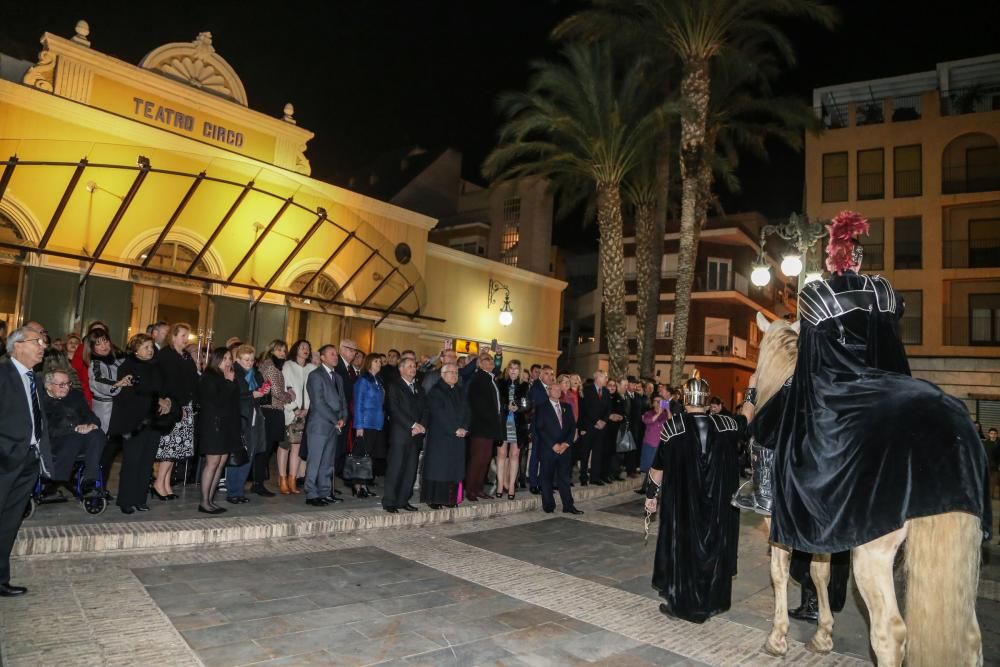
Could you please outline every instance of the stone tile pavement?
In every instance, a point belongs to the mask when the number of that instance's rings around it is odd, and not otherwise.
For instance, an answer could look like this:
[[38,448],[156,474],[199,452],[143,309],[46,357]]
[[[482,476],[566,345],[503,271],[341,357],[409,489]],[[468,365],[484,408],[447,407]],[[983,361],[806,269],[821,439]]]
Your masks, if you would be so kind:
[[[525,511],[471,521],[255,543],[212,545],[166,551],[23,558],[15,563],[15,580],[32,588],[27,598],[0,601],[0,642],[4,665],[364,665],[614,665],[618,667],[661,665],[854,665],[868,661],[864,652],[815,657],[796,643],[786,661],[773,660],[759,651],[770,624],[771,592],[761,565],[767,558],[763,531],[751,520],[742,529],[740,575],[735,582],[733,611],[699,626],[661,617],[648,585],[651,546],[642,547],[642,519],[635,513],[636,497],[630,493],[580,502],[586,515],[570,518]],[[855,651],[846,612],[838,616],[835,637],[837,651]],[[980,620],[987,634],[997,617],[995,602],[981,599]],[[987,636],[987,664],[996,664],[1000,652]],[[792,638],[807,638],[812,628],[794,623]]]

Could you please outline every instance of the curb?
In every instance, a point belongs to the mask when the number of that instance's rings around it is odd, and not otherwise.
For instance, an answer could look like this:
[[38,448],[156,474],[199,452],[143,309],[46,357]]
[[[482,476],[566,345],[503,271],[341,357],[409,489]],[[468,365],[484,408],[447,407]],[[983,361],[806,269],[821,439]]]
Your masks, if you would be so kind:
[[[530,494],[522,499],[481,501],[475,504],[465,503],[458,507],[391,514],[374,509],[275,514],[258,517],[211,518],[155,522],[78,524],[57,526],[22,527],[14,546],[12,556],[18,557],[61,556],[142,550],[161,550],[230,544],[285,538],[299,538],[391,528],[402,528],[489,518],[541,509],[541,498]],[[629,479],[599,487],[575,487],[573,494],[576,501],[592,500],[636,489],[642,479]]]

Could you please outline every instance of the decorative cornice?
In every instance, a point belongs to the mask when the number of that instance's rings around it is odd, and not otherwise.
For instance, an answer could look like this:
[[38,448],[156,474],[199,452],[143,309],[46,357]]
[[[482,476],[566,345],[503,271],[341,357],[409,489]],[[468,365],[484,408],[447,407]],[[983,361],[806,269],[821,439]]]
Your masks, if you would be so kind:
[[28,69],[23,78],[23,83],[29,86],[48,92],[53,92],[54,71],[57,59],[57,54],[49,50],[48,38],[50,34],[46,33],[40,41],[44,49],[39,53],[37,64]]
[[191,42],[168,43],[153,50],[140,61],[139,67],[156,72],[202,90],[207,91],[238,103],[245,107],[248,106],[245,88],[235,71],[215,50],[212,44],[212,36],[210,32],[202,32]]
[[427,245],[427,254],[428,258],[434,257],[465,266],[486,271],[495,276],[499,276],[524,283],[538,285],[549,288],[557,289],[561,292],[569,285],[565,281],[545,276],[457,250],[430,241]]

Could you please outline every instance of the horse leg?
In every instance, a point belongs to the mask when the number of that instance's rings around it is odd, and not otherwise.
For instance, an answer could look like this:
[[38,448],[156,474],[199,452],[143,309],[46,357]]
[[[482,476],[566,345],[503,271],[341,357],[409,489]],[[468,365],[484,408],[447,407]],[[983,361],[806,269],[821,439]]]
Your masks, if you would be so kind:
[[816,588],[819,614],[816,633],[806,645],[808,650],[821,654],[829,653],[833,647],[832,635],[834,620],[830,605],[828,585],[829,585],[831,573],[830,554],[813,554],[810,566],[810,576]]
[[767,639],[763,648],[766,653],[773,656],[784,656],[787,651],[787,634],[789,627],[787,596],[791,550],[781,545],[771,544],[770,574],[775,598],[775,607],[772,630]]
[[894,588],[893,567],[895,554],[906,537],[908,527],[904,527],[882,536],[870,542],[854,548],[852,565],[856,584],[868,609],[870,618],[870,639],[879,667],[899,667],[902,663],[905,649],[906,627],[899,611]]

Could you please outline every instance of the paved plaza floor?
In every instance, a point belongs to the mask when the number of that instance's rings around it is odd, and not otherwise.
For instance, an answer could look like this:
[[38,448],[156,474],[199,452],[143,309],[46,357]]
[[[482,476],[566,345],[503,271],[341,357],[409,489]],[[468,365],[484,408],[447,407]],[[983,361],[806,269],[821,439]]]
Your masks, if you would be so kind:
[[[183,550],[19,559],[15,564],[14,580],[32,589],[26,598],[0,600],[0,642],[5,666],[179,665],[469,665],[601,665],[621,667],[660,665],[861,665],[869,662],[866,620],[853,585],[846,609],[836,616],[835,654],[816,657],[801,645],[812,633],[812,625],[792,621],[792,649],[784,661],[769,658],[759,650],[769,629],[772,604],[764,527],[758,518],[745,515],[741,535],[739,568],[731,611],[698,626],[659,615],[656,596],[649,586],[655,535],[643,544],[641,499],[629,492],[580,503],[586,514],[575,517],[528,512],[472,521]],[[1000,664],[999,603],[985,595],[978,600],[987,664]],[[984,568],[984,579],[993,576],[994,563]]]

